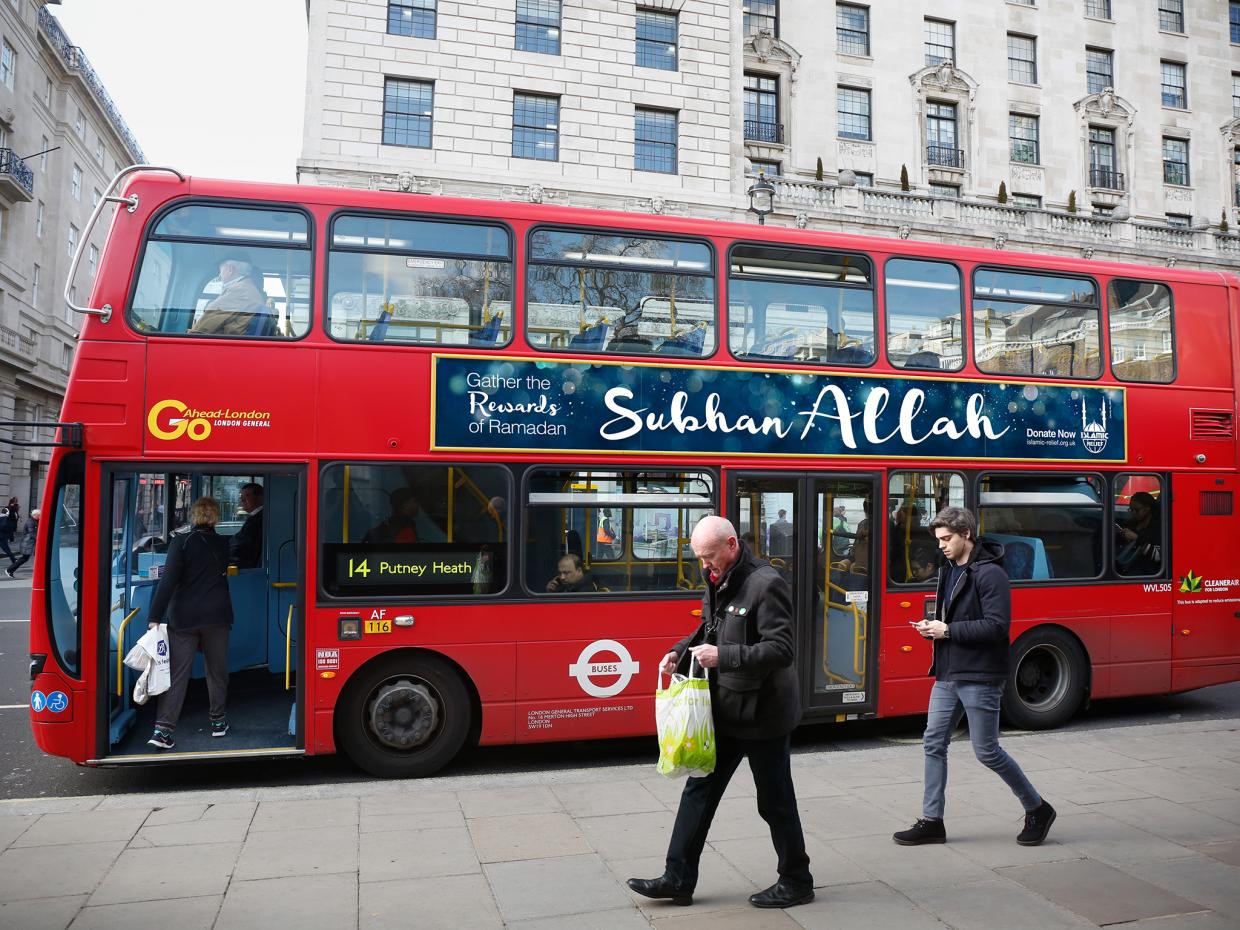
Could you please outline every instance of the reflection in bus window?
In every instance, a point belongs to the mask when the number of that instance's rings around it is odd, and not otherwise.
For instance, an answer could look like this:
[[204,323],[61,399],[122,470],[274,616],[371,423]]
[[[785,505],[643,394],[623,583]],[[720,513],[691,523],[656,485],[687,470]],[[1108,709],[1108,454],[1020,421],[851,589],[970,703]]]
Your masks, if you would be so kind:
[[1115,534],[1114,565],[1117,574],[1130,577],[1153,576],[1162,573],[1164,547],[1163,528],[1166,524],[1164,517],[1164,501],[1161,478],[1156,475],[1120,475],[1115,478],[1114,509],[1114,530]]
[[960,474],[953,472],[896,472],[890,476],[888,490],[888,570],[890,582],[897,584],[933,584],[941,561],[936,540],[928,526],[944,507],[965,507],[964,482]]
[[1115,280],[1108,287],[1108,312],[1111,346],[1111,369],[1117,378],[1129,381],[1168,383],[1174,380],[1175,370],[1173,328],[1170,290],[1164,285],[1150,282]]
[[760,246],[738,246],[732,249],[729,282],[729,345],[734,355],[838,365],[870,365],[875,359],[875,311],[869,260],[863,256]]
[[892,364],[899,368],[950,371],[959,370],[963,365],[962,297],[959,270],[949,263],[893,259],[886,263],[884,270],[886,309],[888,325],[887,350]]
[[338,217],[333,226],[329,273],[329,325],[332,338],[351,341],[490,347],[506,345],[512,331],[510,238],[507,230],[494,226],[370,216]]
[[1098,293],[1091,280],[981,269],[975,274],[973,316],[975,362],[986,373],[1069,378],[1095,378],[1101,374]]
[[671,591],[699,587],[700,578],[689,540],[694,524],[714,510],[713,481],[709,474],[659,471],[594,471],[539,470],[531,475],[528,487],[526,530],[526,584],[533,592],[545,591],[561,557],[575,554],[599,591]]
[[[505,587],[507,567],[509,476],[506,469],[491,465],[336,464],[324,468],[320,483],[320,544],[325,588],[333,595],[365,597],[375,593],[397,596],[498,593]],[[348,566],[350,558],[357,567],[366,562],[368,574],[349,578],[340,566]]]
[[539,230],[532,234],[527,275],[528,302],[527,336],[532,346],[554,350],[698,357],[712,355],[715,345],[712,257],[709,249],[699,242],[631,237],[588,232]]
[[310,253],[307,218],[299,212],[199,205],[183,206],[163,216],[145,244],[140,273],[128,317],[130,324],[141,332],[253,338],[296,338],[307,333],[310,323]]
[[1098,577],[1102,571],[1102,548],[1104,511],[1101,481],[1097,477],[1045,475],[1029,476],[994,475],[983,478],[980,488],[979,511],[979,533],[1002,544],[1005,548],[1004,567],[1012,580],[1085,579]]

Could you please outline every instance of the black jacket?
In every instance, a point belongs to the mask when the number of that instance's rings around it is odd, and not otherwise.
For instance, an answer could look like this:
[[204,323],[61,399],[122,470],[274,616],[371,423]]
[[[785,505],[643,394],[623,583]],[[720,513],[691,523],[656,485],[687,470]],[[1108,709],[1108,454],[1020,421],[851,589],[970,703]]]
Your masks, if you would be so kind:
[[713,716],[717,731],[739,738],[750,739],[775,738],[789,733],[799,722],[801,712],[796,673],[793,664],[795,650],[790,591],[786,581],[771,565],[756,558],[742,541],[739,560],[717,585],[707,582],[702,609],[702,621],[695,632],[675,646],[682,671],[689,669],[688,648],[703,643],[715,643],[719,651],[719,665],[710,675]]
[[936,617],[949,625],[949,638],[933,641],[933,663],[928,673],[942,680],[1000,680],[1007,677],[1010,663],[1009,634],[1011,618],[1010,583],[1002,564],[1004,552],[1002,544],[980,536],[952,593],[945,590],[951,573],[951,565],[941,566],[938,576]]
[[172,536],[164,569],[150,606],[149,622],[163,622],[166,614],[170,630],[185,630],[210,626],[232,625],[233,617],[227,578],[228,544],[225,538],[216,533],[213,527],[199,526],[186,533],[177,533]]
[[241,568],[252,568],[259,564],[261,556],[263,517],[263,511],[260,507],[256,512],[248,515],[241,528],[229,541],[230,562]]

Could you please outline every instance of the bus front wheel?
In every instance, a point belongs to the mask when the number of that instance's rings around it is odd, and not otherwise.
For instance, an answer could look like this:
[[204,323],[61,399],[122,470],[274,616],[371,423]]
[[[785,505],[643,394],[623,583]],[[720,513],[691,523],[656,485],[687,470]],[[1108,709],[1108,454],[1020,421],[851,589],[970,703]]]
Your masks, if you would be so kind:
[[471,723],[471,702],[462,678],[445,662],[432,656],[392,655],[361,669],[350,682],[336,714],[336,744],[361,768],[375,777],[396,778],[423,777],[434,773],[453,759],[465,743]]
[[1025,729],[1045,729],[1057,727],[1067,722],[1081,706],[1086,696],[1088,667],[1086,657],[1077,640],[1064,630],[1050,627],[1029,631],[1013,645],[1011,667],[1002,702],[1004,716],[1011,725]]

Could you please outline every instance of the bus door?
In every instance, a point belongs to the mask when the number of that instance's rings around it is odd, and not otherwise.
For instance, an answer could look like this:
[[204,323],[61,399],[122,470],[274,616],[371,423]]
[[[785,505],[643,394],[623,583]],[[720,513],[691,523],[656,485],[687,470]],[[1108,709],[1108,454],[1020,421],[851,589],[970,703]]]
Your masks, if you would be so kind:
[[[110,592],[107,648],[99,650],[107,663],[98,680],[107,682],[108,729],[104,751],[112,762],[121,756],[145,754],[158,700],[155,696],[140,706],[132,698],[138,672],[123,666],[123,658],[147,629],[152,598],[162,576],[172,535],[190,531],[192,503],[205,495],[219,502],[221,514],[215,530],[230,539],[230,563],[227,572],[234,621],[229,633],[228,740],[213,740],[207,731],[204,657],[196,655],[189,688],[176,733],[176,752],[288,749],[300,738],[295,711],[301,619],[297,539],[302,495],[298,473],[266,471],[250,467],[227,474],[114,470],[110,476]],[[243,508],[246,488],[262,487],[262,510],[251,504],[257,518],[249,533],[255,544],[243,553],[232,543],[252,515]]]
[[800,474],[743,473],[732,476],[731,515],[743,540],[790,582],[797,633],[797,665],[807,717],[875,711],[877,694],[873,684],[876,668],[877,596],[871,571],[878,534],[870,532],[874,490],[873,477]]
[[1240,574],[1236,556],[1236,540],[1240,538],[1240,511],[1237,499],[1240,483],[1232,476],[1177,474],[1172,478],[1172,592],[1173,599],[1172,691],[1182,691],[1235,680],[1240,664]]

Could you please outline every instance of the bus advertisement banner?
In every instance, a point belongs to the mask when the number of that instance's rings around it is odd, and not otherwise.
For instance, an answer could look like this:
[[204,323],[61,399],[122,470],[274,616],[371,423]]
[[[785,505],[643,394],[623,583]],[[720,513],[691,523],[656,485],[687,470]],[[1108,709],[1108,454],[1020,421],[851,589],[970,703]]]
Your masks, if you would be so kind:
[[657,364],[437,355],[432,370],[434,450],[473,451],[750,455],[1123,462],[1127,454],[1124,388],[843,373],[822,373]]

